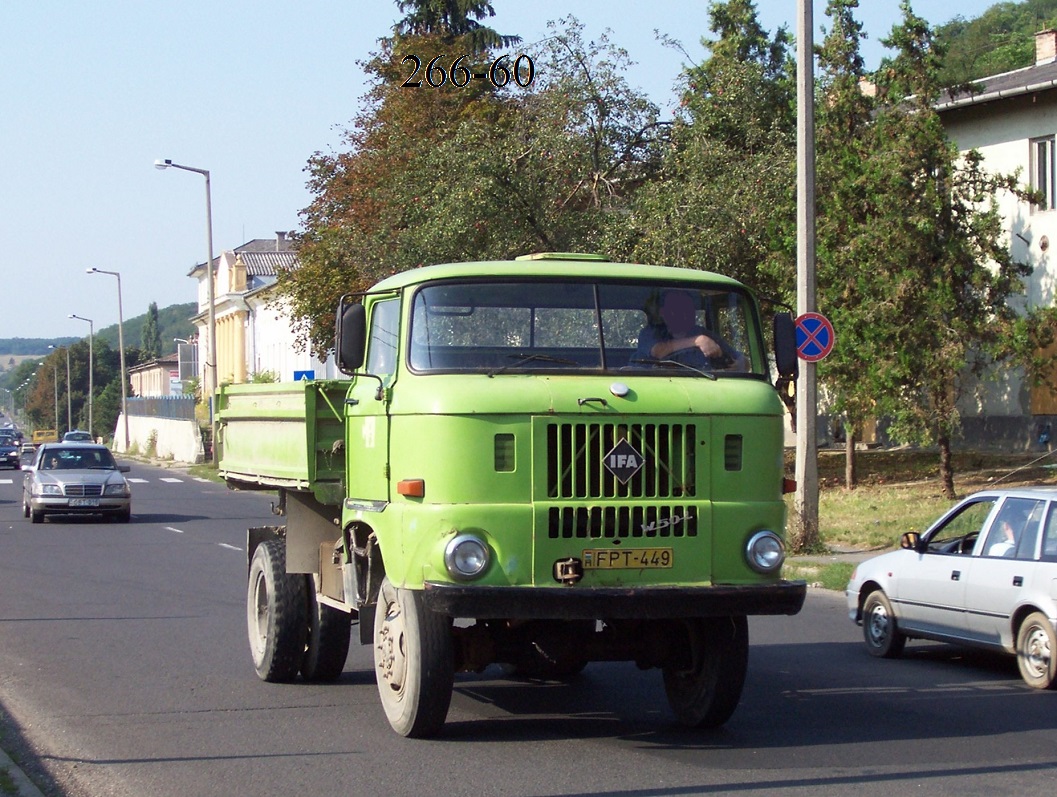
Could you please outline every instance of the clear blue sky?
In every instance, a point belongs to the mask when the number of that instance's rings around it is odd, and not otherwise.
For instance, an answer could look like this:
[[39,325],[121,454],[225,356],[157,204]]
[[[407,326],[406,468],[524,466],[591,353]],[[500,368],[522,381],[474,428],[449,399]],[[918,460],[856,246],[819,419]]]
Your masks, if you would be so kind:
[[[338,149],[341,129],[356,115],[365,86],[358,61],[367,57],[400,15],[392,0],[207,0],[96,0],[4,0],[0,6],[4,42],[0,52],[0,277],[4,299],[0,337],[86,336],[88,324],[67,318],[70,313],[94,319],[96,330],[117,322],[116,280],[84,273],[90,266],[122,273],[124,315],[130,318],[145,312],[151,300],[161,307],[195,300],[195,284],[187,272],[206,258],[204,179],[190,172],[154,170],[154,159],[164,158],[211,171],[215,252],[299,226],[299,211],[309,203],[304,166],[314,152]],[[705,57],[699,39],[708,33],[707,4],[683,0],[558,2],[554,0],[493,0],[495,29],[534,42],[546,36],[546,22],[573,12],[592,38],[611,28],[611,37],[636,63],[628,78],[663,108],[670,108],[683,56],[657,42],[654,29],[680,40],[693,59]],[[868,36],[863,52],[870,69],[886,54],[880,43],[900,17],[896,0],[863,0],[858,13]],[[973,19],[993,4],[988,0],[915,0],[913,9],[936,26],[958,15]],[[756,0],[761,20],[768,32],[784,24],[795,34],[796,0]],[[815,0],[815,30],[827,25],[824,0]]]

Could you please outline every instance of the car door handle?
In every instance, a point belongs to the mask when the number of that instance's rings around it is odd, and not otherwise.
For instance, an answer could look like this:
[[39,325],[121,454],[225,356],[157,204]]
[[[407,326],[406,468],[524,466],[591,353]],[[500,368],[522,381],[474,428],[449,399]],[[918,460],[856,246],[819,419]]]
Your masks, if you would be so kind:
[[1014,587],[1019,587],[1023,586],[1023,576],[1014,576],[1012,583]]
[[954,570],[956,571],[952,571],[951,578],[952,581],[959,581],[960,579],[960,575],[961,575],[960,571]]

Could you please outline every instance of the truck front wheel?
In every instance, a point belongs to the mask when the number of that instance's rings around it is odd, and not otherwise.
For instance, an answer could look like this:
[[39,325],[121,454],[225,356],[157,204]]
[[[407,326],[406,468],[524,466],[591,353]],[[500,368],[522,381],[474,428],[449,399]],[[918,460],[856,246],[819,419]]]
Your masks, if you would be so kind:
[[697,728],[718,727],[727,721],[737,707],[742,691],[748,663],[748,628],[746,618],[742,616],[694,619],[686,621],[686,640],[685,661],[678,666],[663,667],[663,676],[666,693],[670,706],[681,724]]
[[286,573],[285,544],[279,540],[267,540],[258,545],[251,560],[247,597],[247,621],[250,646],[255,670],[262,680],[270,682],[289,682],[295,678],[305,654],[308,629],[306,582],[304,575]]
[[423,738],[436,734],[443,725],[449,708],[454,683],[454,656],[450,618],[430,611],[424,604],[422,591],[395,588],[386,577],[382,582],[376,607],[374,638],[374,655],[377,686],[383,707],[393,730],[406,737]]

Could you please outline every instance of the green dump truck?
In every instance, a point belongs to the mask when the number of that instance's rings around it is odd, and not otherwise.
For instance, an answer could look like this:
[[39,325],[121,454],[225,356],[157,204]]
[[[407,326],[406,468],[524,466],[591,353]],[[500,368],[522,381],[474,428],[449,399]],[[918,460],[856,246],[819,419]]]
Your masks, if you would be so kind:
[[695,727],[718,726],[730,717],[740,698],[748,660],[747,615],[798,613],[805,598],[805,584],[781,579],[784,550],[783,406],[771,380],[796,375],[795,333],[788,313],[774,316],[774,349],[768,355],[757,301],[742,284],[714,273],[666,267],[611,263],[598,256],[552,253],[505,261],[434,265],[390,276],[365,293],[343,297],[336,318],[336,362],[349,379],[229,386],[216,395],[221,475],[235,488],[276,490],[285,525],[249,529],[247,615],[255,671],[265,681],[334,680],[343,671],[354,626],[361,644],[372,645],[380,700],[394,731],[420,738],[439,732],[447,715],[456,672],[478,672],[497,662],[515,674],[544,679],[572,678],[590,661],[626,661],[661,670],[669,704],[680,723]]

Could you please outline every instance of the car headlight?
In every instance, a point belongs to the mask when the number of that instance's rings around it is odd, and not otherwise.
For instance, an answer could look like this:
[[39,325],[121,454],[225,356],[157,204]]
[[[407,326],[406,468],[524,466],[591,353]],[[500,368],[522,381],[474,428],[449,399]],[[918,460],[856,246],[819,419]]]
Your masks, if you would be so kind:
[[38,492],[39,495],[62,495],[63,493],[61,485],[52,483],[44,483],[39,485]]
[[104,495],[109,496],[117,496],[126,497],[130,495],[130,488],[126,482],[123,481],[119,483],[110,483],[105,486],[104,491]]
[[445,547],[444,559],[447,570],[452,577],[461,580],[471,579],[480,575],[488,566],[490,559],[490,551],[487,545],[476,536],[465,534],[454,537]]
[[784,560],[784,546],[780,537],[772,531],[764,530],[753,535],[747,544],[746,555],[749,565],[758,572],[768,574],[777,571],[781,566]]

